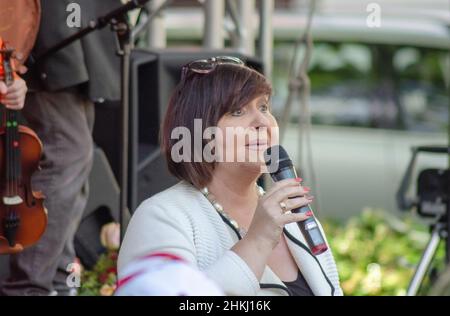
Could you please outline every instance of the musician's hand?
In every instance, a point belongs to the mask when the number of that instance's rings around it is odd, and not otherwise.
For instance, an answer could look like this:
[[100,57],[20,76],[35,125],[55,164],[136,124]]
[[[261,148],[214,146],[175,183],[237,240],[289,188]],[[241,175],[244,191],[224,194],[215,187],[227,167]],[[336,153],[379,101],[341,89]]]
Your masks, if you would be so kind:
[[16,70],[18,74],[19,73],[21,75],[23,75],[27,73],[28,72],[28,68],[26,66],[19,64],[21,65],[18,65]]
[[16,78],[14,82],[11,86],[7,87],[4,82],[0,81],[0,102],[10,109],[15,110],[20,110],[23,108],[26,94],[27,90],[27,86],[25,82],[22,78]]

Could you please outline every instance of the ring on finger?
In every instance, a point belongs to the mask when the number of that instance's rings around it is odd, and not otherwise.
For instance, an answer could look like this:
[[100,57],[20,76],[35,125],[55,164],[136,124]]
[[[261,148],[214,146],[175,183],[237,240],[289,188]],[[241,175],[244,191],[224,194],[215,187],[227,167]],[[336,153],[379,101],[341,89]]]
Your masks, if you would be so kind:
[[280,206],[283,211],[286,212],[287,210],[287,204],[283,201],[279,203]]

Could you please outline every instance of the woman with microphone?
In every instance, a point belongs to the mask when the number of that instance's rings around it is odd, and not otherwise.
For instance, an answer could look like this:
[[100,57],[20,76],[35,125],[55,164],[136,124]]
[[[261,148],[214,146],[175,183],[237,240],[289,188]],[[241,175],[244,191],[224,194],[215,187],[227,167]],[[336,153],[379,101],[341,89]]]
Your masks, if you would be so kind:
[[[330,249],[315,257],[309,249],[297,223],[313,216],[312,212],[302,214],[289,211],[310,204],[313,200],[308,188],[301,185],[301,178],[278,181],[266,192],[256,184],[264,169],[263,152],[270,146],[277,144],[277,124],[270,107],[271,87],[266,78],[234,57],[222,56],[192,62],[183,67],[181,80],[171,97],[161,133],[161,142],[170,172],[182,181],[177,184],[153,196],[142,203],[132,217],[120,250],[118,265],[119,279],[128,263],[149,253],[170,253],[181,258],[207,275],[226,295],[289,295],[300,296],[323,295],[342,295],[337,269]],[[189,141],[192,146],[180,148],[180,141]],[[204,139],[197,140],[199,136],[209,135],[209,142]]]

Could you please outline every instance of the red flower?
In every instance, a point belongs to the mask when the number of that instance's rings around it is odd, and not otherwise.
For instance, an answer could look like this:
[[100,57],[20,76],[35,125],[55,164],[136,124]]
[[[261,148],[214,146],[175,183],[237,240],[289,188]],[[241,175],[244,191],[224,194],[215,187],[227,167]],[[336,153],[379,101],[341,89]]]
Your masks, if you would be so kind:
[[113,260],[117,260],[118,256],[117,252],[112,252],[110,255],[110,259]]
[[109,275],[108,273],[103,273],[99,275],[98,279],[100,283],[106,283],[107,280]]
[[115,267],[111,267],[106,270],[106,271],[109,275],[109,273],[117,274],[117,268]]

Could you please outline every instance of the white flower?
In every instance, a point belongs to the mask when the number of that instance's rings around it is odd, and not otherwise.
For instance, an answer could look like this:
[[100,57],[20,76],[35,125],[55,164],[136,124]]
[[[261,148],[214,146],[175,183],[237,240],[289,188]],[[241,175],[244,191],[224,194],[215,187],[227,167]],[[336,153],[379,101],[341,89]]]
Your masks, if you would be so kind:
[[106,248],[110,250],[115,250],[119,249],[120,243],[120,224],[112,222],[112,223],[107,224],[102,227],[100,236],[101,244]]

